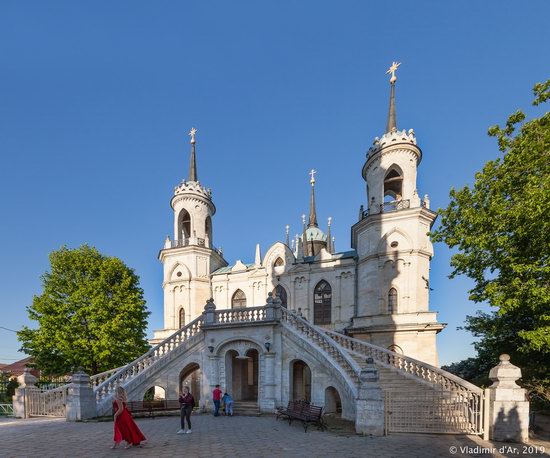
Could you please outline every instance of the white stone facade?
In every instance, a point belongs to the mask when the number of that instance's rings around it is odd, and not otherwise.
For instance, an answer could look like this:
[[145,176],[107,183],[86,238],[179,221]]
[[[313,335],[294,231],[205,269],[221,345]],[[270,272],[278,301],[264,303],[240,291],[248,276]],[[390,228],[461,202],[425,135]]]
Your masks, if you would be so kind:
[[192,142],[192,180],[185,181],[177,187],[171,201],[174,225],[173,239],[167,238],[159,257],[164,266],[164,329],[155,332],[154,342],[158,342],[198,316],[202,311],[207,299],[212,297],[218,309],[264,305],[269,292],[276,294],[289,309],[296,311],[315,324],[348,334],[437,366],[436,334],[445,327],[437,321],[436,313],[429,310],[429,271],[434,249],[427,235],[437,215],[429,208],[429,198],[420,199],[416,186],[417,170],[422,154],[413,131],[405,132],[393,127],[369,148],[362,173],[367,185],[366,205],[361,206],[358,222],[352,226],[351,250],[335,252],[329,226],[327,235],[318,227],[315,205],[315,170],[311,172],[311,199],[308,225],[303,215],[303,233],[290,242],[287,229],[286,243],[276,242],[261,256],[257,247],[254,263],[244,263],[240,260],[229,266],[222,253],[213,247],[213,217],[215,210],[210,190],[205,188],[196,179],[195,144]]

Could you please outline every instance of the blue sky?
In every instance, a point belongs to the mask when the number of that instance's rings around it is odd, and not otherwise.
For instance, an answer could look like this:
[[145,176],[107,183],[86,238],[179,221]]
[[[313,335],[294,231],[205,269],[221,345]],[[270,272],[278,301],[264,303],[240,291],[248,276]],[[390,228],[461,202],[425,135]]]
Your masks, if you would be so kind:
[[[393,59],[403,63],[398,72],[397,103],[398,128],[414,128],[424,155],[418,178],[419,194],[429,193],[433,209],[448,204],[448,189],[470,183],[485,162],[500,155],[486,129],[521,107],[533,116],[542,111],[530,108],[532,84],[550,77],[548,20],[550,5],[547,1],[381,2],[351,1],[338,2],[176,1],[13,2],[0,0],[0,325],[15,330],[28,322],[25,308],[40,291],[40,276],[48,267],[48,253],[64,244],[74,247],[87,242],[107,254],[120,257],[139,274],[151,312],[150,330],[162,327],[161,264],[155,259],[165,236],[171,232],[172,220],[169,202],[174,187],[186,175],[189,147],[187,131],[196,126],[199,181],[212,188],[218,212],[214,218],[214,244],[221,246],[228,261],[253,261],[255,244],[260,243],[264,252],[271,243],[283,237],[286,223],[295,234],[308,204],[308,170],[316,168],[318,213],[321,223],[331,216],[338,251],[350,247],[350,229],[366,196],[360,169],[373,138],[383,133],[387,114],[388,78],[384,73]],[[438,243],[431,270],[431,307],[448,326],[437,338],[441,363],[448,363],[473,354],[470,334],[455,329],[480,306],[468,301],[468,279],[448,280],[450,251]],[[21,357],[14,333],[0,329],[0,363]]]

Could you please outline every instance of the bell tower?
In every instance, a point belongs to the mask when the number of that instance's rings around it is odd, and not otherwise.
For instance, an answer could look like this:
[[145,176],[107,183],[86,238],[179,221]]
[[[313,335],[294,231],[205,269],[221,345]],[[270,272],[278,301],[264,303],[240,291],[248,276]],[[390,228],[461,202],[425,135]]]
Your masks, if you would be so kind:
[[197,317],[202,311],[207,300],[212,296],[210,274],[218,268],[228,266],[220,251],[213,246],[213,233],[212,218],[216,212],[211,190],[203,186],[198,179],[196,153],[196,129],[192,128],[189,133],[191,148],[188,178],[175,187],[170,203],[173,213],[173,238],[167,237],[158,259],[163,263],[164,317],[164,329],[156,331],[152,343],[158,342]]
[[430,210],[427,195],[421,201],[416,187],[417,169],[422,157],[413,129],[398,131],[395,102],[396,78],[395,73],[400,64],[394,62],[387,73],[391,74],[389,110],[385,133],[381,138],[376,137],[368,153],[361,173],[367,184],[367,205],[360,210],[360,219],[352,228],[352,246],[357,251],[358,267],[357,309],[350,332],[354,336],[437,366],[436,334],[445,326],[437,322],[436,313],[429,311],[429,282],[430,262],[434,252],[428,233],[436,218],[436,213]]

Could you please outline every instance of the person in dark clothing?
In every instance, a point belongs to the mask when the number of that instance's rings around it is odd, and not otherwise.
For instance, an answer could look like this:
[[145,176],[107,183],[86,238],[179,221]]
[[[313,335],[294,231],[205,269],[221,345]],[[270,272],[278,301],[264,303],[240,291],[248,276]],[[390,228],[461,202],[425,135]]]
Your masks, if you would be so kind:
[[[190,417],[193,409],[195,405],[195,400],[190,391],[189,387],[185,386],[183,389],[183,393],[180,393],[179,400],[181,408],[180,414],[181,424],[181,428],[177,434],[182,434],[186,433],[188,434],[192,432],[191,428],[191,424]],[[187,420],[188,429],[185,432],[185,420]]]

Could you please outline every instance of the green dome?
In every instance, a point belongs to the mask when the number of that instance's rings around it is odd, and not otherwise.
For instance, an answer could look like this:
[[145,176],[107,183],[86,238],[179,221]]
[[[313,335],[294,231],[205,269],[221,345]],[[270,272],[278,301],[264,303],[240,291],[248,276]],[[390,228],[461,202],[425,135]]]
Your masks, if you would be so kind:
[[[313,240],[314,241],[322,241],[326,242],[327,238],[327,235],[323,233],[324,232],[317,227],[313,226],[306,229],[306,235],[307,241]],[[303,239],[303,234],[301,238]]]

